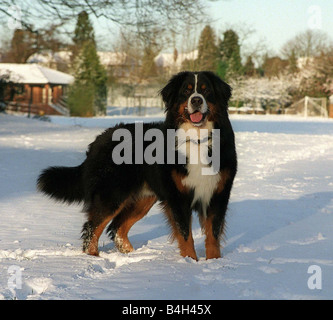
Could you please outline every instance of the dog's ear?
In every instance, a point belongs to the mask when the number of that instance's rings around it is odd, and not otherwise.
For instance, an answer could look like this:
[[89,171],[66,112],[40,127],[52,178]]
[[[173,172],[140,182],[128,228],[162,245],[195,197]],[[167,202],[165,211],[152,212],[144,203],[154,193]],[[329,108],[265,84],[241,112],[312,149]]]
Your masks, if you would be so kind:
[[231,97],[232,93],[232,88],[218,76],[215,73],[207,71],[208,72],[204,72],[205,74],[210,80],[214,88],[214,90],[223,107],[228,108],[228,102]]
[[185,71],[177,74],[172,77],[164,88],[161,89],[159,93],[161,95],[167,109],[171,108],[176,102],[177,99],[179,95],[179,91],[181,87],[184,80],[189,73],[189,72]]

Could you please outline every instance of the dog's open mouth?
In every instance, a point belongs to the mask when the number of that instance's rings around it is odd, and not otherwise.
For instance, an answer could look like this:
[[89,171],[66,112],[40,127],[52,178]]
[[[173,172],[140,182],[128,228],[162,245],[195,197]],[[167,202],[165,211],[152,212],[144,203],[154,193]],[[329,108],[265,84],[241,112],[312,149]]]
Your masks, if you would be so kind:
[[201,111],[197,111],[191,114],[189,114],[189,117],[192,123],[197,125],[202,123],[204,120],[206,116],[207,115],[200,112]]

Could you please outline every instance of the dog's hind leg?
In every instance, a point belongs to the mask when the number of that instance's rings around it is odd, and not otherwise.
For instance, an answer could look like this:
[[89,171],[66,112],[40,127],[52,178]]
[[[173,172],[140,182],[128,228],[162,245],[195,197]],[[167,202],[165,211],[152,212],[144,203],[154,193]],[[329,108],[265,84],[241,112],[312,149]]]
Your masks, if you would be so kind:
[[99,255],[98,246],[98,240],[104,229],[108,223],[112,218],[112,216],[108,217],[98,225],[93,221],[90,220],[86,222],[83,226],[82,232],[82,236],[81,237],[83,241],[83,252],[88,253],[86,254],[97,256]]
[[98,246],[98,241],[104,229],[111,220],[118,215],[125,206],[126,203],[124,202],[115,210],[107,214],[103,213],[104,214],[96,214],[94,210],[88,210],[88,220],[83,226],[81,239],[83,240],[83,252],[88,253],[86,254],[97,256],[99,255]]
[[125,253],[132,252],[134,249],[128,238],[128,233],[131,228],[134,224],[145,216],[158,199],[154,196],[150,196],[141,198],[136,201],[132,202],[130,205],[125,207],[114,219],[108,228],[107,232],[111,238],[115,243],[115,245],[120,252]]

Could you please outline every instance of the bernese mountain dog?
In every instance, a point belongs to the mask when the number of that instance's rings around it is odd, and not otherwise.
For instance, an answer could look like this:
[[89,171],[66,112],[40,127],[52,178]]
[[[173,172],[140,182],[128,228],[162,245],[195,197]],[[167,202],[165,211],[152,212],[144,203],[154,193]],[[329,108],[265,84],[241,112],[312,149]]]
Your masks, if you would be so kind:
[[42,172],[38,178],[37,185],[38,189],[52,198],[69,204],[84,202],[83,210],[88,215],[82,229],[83,251],[89,254],[98,256],[98,241],[101,234],[108,224],[107,232],[120,252],[127,253],[134,250],[128,238],[128,232],[133,225],[145,216],[155,203],[159,202],[166,216],[172,231],[172,238],[177,240],[181,256],[197,259],[191,227],[192,212],[196,210],[205,237],[206,259],[221,257],[220,241],[223,236],[227,207],[233,182],[237,169],[237,161],[234,134],[228,115],[228,101],[232,95],[230,86],[213,73],[208,71],[196,72],[185,71],[174,75],[160,92],[166,108],[166,116],[164,122],[119,124],[106,130],[89,145],[85,161],[77,167],[49,167]]

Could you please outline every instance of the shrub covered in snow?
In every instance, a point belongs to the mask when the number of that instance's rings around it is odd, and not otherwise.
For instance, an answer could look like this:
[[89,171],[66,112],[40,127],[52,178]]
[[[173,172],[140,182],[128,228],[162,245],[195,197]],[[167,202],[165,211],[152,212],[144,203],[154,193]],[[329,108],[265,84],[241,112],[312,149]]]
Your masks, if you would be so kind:
[[271,78],[242,78],[236,79],[231,82],[231,86],[233,87],[233,93],[232,100],[237,108],[241,102],[247,104],[251,103],[253,108],[257,107],[262,107],[266,108],[270,105],[274,105],[278,107],[283,107],[290,104],[292,100],[292,91],[295,90],[295,84],[291,76],[287,75],[280,75],[282,76]]

